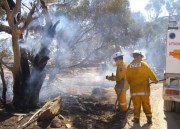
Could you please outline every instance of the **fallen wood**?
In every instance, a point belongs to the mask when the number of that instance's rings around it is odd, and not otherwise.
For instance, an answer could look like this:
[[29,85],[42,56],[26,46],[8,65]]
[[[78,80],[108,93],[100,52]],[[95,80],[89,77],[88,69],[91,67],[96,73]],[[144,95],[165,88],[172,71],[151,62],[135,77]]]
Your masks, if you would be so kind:
[[15,113],[14,113],[11,115],[18,116],[27,116],[27,114]]
[[61,120],[57,117],[55,117],[51,122],[49,127],[52,128],[60,128],[64,125]]
[[71,124],[66,124],[66,127],[69,129],[72,127]]
[[65,120],[65,118],[60,114],[58,115],[59,119],[61,119]]
[[59,114],[61,99],[60,97],[57,97],[51,101],[49,101],[40,109],[24,124],[23,124],[21,128],[23,129],[25,128],[35,121],[39,121],[43,120],[52,119]]
[[51,101],[47,102],[41,109],[43,110],[39,113],[38,120],[38,121],[50,119],[52,119],[59,114],[60,107],[61,99],[60,97],[57,97]]
[[8,112],[4,112],[4,113],[15,116],[27,116],[27,114],[23,113],[16,113]]
[[[43,109],[39,109],[28,121],[29,122],[26,122],[23,126],[22,124],[22,129],[28,126],[32,123],[35,121],[31,121],[34,119],[33,118],[37,117],[35,116],[39,114],[38,113]],[[36,118],[36,120],[37,120],[37,119]]]
[[18,117],[18,121],[16,122],[20,122],[24,117],[22,115]]

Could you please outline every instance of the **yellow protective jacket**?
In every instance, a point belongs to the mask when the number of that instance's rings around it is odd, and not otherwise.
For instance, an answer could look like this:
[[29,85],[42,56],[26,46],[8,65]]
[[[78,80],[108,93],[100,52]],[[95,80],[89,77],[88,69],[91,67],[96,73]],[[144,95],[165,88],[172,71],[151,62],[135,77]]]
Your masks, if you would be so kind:
[[[121,64],[117,66],[116,75],[117,76],[114,76],[112,80],[115,81],[116,81],[116,83],[115,90],[118,91],[119,89],[125,91],[129,89],[129,85],[126,79],[126,67],[124,63],[122,62]],[[121,88],[124,87],[123,89]]]
[[150,88],[149,79],[154,82],[157,83],[158,81],[154,73],[150,68],[146,62],[142,61],[134,60],[133,62],[128,65],[126,74],[127,80],[130,86],[130,90],[131,96],[142,95],[150,95]]

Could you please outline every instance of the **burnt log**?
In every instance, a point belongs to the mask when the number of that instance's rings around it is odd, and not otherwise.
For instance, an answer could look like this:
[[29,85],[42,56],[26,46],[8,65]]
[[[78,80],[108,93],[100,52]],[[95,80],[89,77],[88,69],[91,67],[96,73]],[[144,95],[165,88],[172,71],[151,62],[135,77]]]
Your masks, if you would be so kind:
[[54,117],[55,119],[55,116],[59,115],[60,107],[62,99],[59,97],[54,98],[53,100],[46,102],[46,104],[36,112],[34,114],[26,123],[22,125],[22,129],[27,127],[28,126],[32,123],[36,121],[40,122],[41,121],[45,120],[49,120],[51,121]]
[[59,114],[61,102],[63,100],[59,97],[57,97],[51,101],[49,101],[41,108],[41,112],[40,112],[38,117],[38,121],[45,120],[51,120],[56,116]]

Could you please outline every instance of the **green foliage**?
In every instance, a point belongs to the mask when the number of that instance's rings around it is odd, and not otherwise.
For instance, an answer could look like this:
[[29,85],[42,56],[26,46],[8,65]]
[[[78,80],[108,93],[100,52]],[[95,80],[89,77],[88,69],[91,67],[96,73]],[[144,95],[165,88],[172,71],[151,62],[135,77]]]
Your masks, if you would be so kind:
[[180,3],[179,5],[180,1],[180,0],[166,0],[165,6],[167,11],[168,11],[168,12],[170,16],[173,15],[179,15],[180,13]]
[[131,12],[131,15],[135,22],[142,25],[145,23],[145,19],[144,15],[140,12]]
[[[78,55],[78,58],[87,58],[83,55],[87,55],[89,59],[100,60],[98,61],[105,60],[109,60],[112,55],[115,51],[121,51],[121,47],[125,47],[131,45],[135,45],[136,43],[142,35],[141,26],[134,21],[131,17],[131,13],[129,8],[129,4],[128,0],[93,0],[95,1],[89,0],[75,0],[71,4],[65,5],[60,4],[57,12],[56,10],[56,15],[62,15],[66,17],[71,21],[76,22],[77,26],[80,26],[76,33],[76,35],[69,39],[68,37],[63,37],[63,42],[66,42],[66,46],[68,44],[71,49],[71,44],[76,44],[74,50],[70,50],[76,53],[72,55]],[[77,43],[77,39],[80,37],[81,39]],[[80,50],[82,54],[79,55]],[[63,32],[61,36],[63,36]],[[73,33],[73,27],[72,30]],[[84,33],[82,37],[81,36]]]
[[165,10],[168,12],[169,16],[175,15],[179,15],[180,13],[180,0],[150,0],[146,7],[146,9],[149,13],[149,16],[150,20],[154,20],[157,21],[158,19],[159,17],[160,19],[160,15],[164,9]]

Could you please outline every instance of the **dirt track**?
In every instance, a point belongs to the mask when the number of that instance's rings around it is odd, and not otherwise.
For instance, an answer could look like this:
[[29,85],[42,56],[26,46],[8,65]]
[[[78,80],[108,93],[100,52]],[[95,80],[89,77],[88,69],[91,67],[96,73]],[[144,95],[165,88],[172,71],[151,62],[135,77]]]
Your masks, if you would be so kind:
[[153,124],[152,126],[148,126],[146,123],[146,118],[143,112],[141,112],[140,126],[136,125],[132,125],[134,124],[130,121],[133,119],[133,116],[130,112],[126,126],[125,125],[124,129],[157,129],[180,129],[180,114],[176,113],[166,112],[163,111],[163,107],[162,90],[162,84],[158,84],[156,85],[152,85],[151,88],[151,100],[153,120]]

